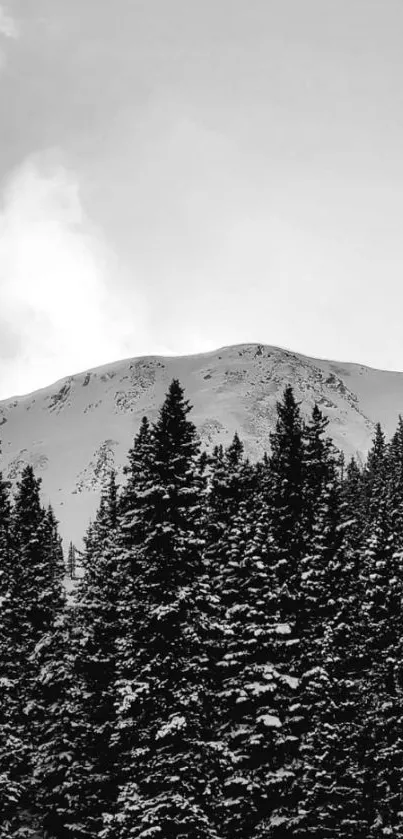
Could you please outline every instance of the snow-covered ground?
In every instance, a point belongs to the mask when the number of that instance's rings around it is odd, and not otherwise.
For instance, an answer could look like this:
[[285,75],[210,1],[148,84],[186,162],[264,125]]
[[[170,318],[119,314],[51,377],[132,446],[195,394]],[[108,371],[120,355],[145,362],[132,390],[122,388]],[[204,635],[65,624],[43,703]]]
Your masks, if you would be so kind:
[[34,393],[0,402],[0,439],[2,443],[2,470],[14,482],[26,463],[32,463],[42,480],[44,498],[53,504],[65,541],[72,540],[78,544],[97,505],[101,486],[113,464],[120,473],[143,414],[154,420],[172,377],[179,378],[194,409],[192,414],[204,446],[210,449],[218,442],[229,443],[236,429],[244,441],[247,453],[255,459],[269,448],[269,434],[275,420],[275,405],[287,384],[292,384],[304,414],[309,413],[316,401],[330,420],[330,432],[336,444],[348,455],[364,456],[370,443],[375,422],[379,420],[388,434],[395,430],[399,413],[403,411],[403,373],[380,371],[360,365],[313,359],[283,349],[255,344],[248,344],[224,348],[210,353],[181,357],[148,357],[125,360],[70,376]]

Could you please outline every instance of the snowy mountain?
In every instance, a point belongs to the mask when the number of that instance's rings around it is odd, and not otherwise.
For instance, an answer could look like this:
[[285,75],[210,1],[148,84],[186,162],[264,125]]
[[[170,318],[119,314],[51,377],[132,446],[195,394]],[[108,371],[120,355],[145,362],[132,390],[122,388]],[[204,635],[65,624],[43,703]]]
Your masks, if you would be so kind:
[[0,439],[2,443],[2,469],[11,481],[16,481],[25,463],[32,463],[42,482],[44,498],[53,504],[64,538],[79,543],[98,502],[100,489],[113,464],[120,473],[143,414],[154,420],[172,377],[179,378],[194,409],[192,413],[204,447],[210,449],[218,442],[228,443],[237,429],[251,458],[259,458],[269,447],[269,434],[275,420],[275,406],[286,385],[291,383],[304,414],[309,414],[315,402],[330,419],[330,432],[335,442],[347,455],[364,456],[370,444],[375,422],[379,420],[388,434],[395,430],[399,412],[403,412],[403,373],[380,371],[360,365],[313,359],[282,349],[256,344],[248,344],[224,348],[210,353],[181,357],[146,357],[125,360],[68,377],[46,388],[24,396],[0,402]]

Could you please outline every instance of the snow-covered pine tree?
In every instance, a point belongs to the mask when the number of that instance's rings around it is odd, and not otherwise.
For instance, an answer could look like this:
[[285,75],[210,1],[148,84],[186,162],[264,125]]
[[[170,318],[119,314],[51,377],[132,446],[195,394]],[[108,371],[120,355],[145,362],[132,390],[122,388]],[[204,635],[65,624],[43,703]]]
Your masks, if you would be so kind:
[[401,479],[396,441],[400,434],[398,429],[388,452],[382,431],[378,425],[373,445],[368,457],[366,473],[371,476],[367,523],[362,556],[364,639],[363,647],[365,698],[365,721],[361,745],[361,753],[365,782],[365,801],[368,824],[368,837],[376,837],[386,835],[403,836],[403,804],[402,791],[403,769],[403,684],[402,680],[403,634],[402,510]]
[[220,564],[220,548],[221,542],[225,552],[227,528],[238,514],[239,506],[246,496],[252,493],[255,482],[255,472],[244,456],[244,446],[236,432],[230,445],[224,449],[222,445],[215,447],[212,455],[209,460],[209,487],[206,511],[206,547],[205,556],[209,557],[210,545],[212,549],[213,563],[217,568]]
[[135,537],[132,558],[134,600],[131,605],[131,632],[121,651],[120,703],[118,709],[117,731],[123,748],[122,765],[125,781],[120,790],[116,811],[107,820],[103,836],[115,839],[134,839],[141,836],[191,837],[195,839],[212,839],[217,836],[212,805],[215,755],[206,685],[208,664],[206,645],[207,626],[206,607],[207,594],[202,553],[202,507],[205,482],[199,465],[199,446],[194,425],[187,419],[190,408],[179,382],[173,380],[152,433],[152,443],[146,465],[143,460],[141,468],[145,477],[140,491],[135,491],[133,512],[126,504],[125,516]]
[[278,607],[268,548],[267,459],[260,470],[243,458],[243,445],[236,434],[232,443],[226,450],[219,446],[213,453],[210,486],[207,508],[206,551],[209,574],[218,603],[217,617],[212,622],[212,665],[211,673],[212,701],[216,709],[216,729],[222,748],[222,764],[223,790],[221,800],[221,831],[223,836],[264,836],[271,818],[284,803],[284,791],[292,774],[289,769],[291,745],[296,741],[290,734],[288,711],[296,683],[282,667],[283,659],[279,652],[289,627],[278,623]]
[[[287,674],[294,679],[298,679],[300,672],[300,634],[303,628],[303,615],[301,605],[301,572],[306,540],[304,500],[305,496],[304,447],[304,425],[292,388],[286,386],[282,401],[277,403],[277,419],[274,432],[270,435],[271,451],[264,484],[263,500],[267,508],[267,517],[269,521],[268,540],[273,571],[274,588],[277,607],[277,622],[287,628],[287,634],[278,638],[278,659]],[[293,772],[303,727],[302,709],[297,695],[290,709],[290,726],[296,739],[293,754]],[[280,820],[280,834],[284,827]]]
[[390,528],[393,539],[393,550],[396,552],[403,552],[403,418],[399,415],[398,425],[387,447],[386,463],[387,479],[387,506],[390,518]]
[[0,659],[1,663],[0,682],[0,821],[5,839],[13,836],[16,814],[22,805],[24,786],[19,776],[19,756],[22,750],[21,729],[16,727],[16,722],[20,719],[18,697],[19,691],[19,674],[15,661],[13,646],[14,603],[13,598],[15,592],[12,583],[13,556],[11,542],[11,506],[9,486],[0,472]]
[[76,576],[76,550],[75,546],[72,541],[70,541],[68,550],[67,563],[67,573],[70,579],[74,580]]
[[[71,724],[70,729],[73,733],[73,742],[69,744],[74,766],[67,776],[65,786],[69,801],[69,807],[66,822],[72,836],[86,839],[100,835],[103,813],[113,808],[117,792],[116,755],[112,740],[115,723],[115,692],[117,645],[121,630],[121,616],[120,609],[124,586],[123,570],[117,543],[118,495],[115,475],[112,471],[108,485],[103,492],[98,512],[87,541],[84,559],[85,574],[78,584],[74,599],[74,619],[72,635],[72,664],[75,682],[69,698]],[[64,637],[61,626],[61,643]]]
[[303,501],[304,553],[300,565],[301,570],[299,623],[300,639],[300,669],[302,673],[319,665],[321,660],[321,643],[326,625],[331,618],[334,604],[333,595],[333,577],[334,563],[341,545],[340,483],[339,479],[336,452],[330,439],[326,434],[329,422],[315,404],[311,418],[304,428],[304,468]]
[[49,558],[49,565],[51,576],[58,581],[62,580],[66,572],[66,568],[64,560],[64,556],[61,537],[58,531],[58,523],[55,516],[53,508],[50,504],[47,508],[44,521],[45,537],[45,541]]
[[312,712],[309,726],[305,733],[301,750],[302,766],[297,813],[291,835],[303,839],[363,839],[370,835],[363,804],[364,786],[362,767],[359,758],[359,748],[362,727],[364,694],[361,677],[361,643],[360,604],[357,582],[355,559],[342,551],[340,555],[340,573],[334,620],[326,626],[322,643],[322,662],[303,683],[306,704],[310,704]]
[[270,436],[271,447],[270,464],[270,497],[268,501],[270,509],[273,558],[276,562],[276,576],[283,617],[293,626],[293,631],[298,632],[297,626],[300,609],[301,561],[304,550],[304,469],[303,424],[299,408],[291,387],[287,386],[284,392],[282,401],[277,403],[277,419],[275,429]]
[[[312,723],[305,739],[303,749],[305,774],[302,789],[302,804],[295,835],[303,837],[337,837],[350,839],[400,835],[399,781],[401,774],[400,700],[396,677],[396,663],[402,658],[397,646],[402,631],[396,627],[401,599],[400,583],[394,569],[387,487],[388,480],[387,453],[382,431],[378,425],[364,474],[365,494],[361,493],[362,479],[354,463],[341,492],[340,532],[343,540],[332,562],[333,570],[329,592],[331,608],[324,621],[325,629],[322,645],[323,663],[305,689],[312,701]],[[361,538],[357,527],[360,522],[362,527]]]
[[[133,549],[136,544],[141,544],[145,534],[142,517],[137,514],[144,504],[143,491],[147,492],[150,484],[151,474],[151,466],[153,462],[153,432],[147,417],[143,417],[141,422],[139,431],[135,438],[133,445],[128,454],[128,462],[124,469],[127,480],[121,492],[120,505],[120,519],[119,538],[122,549],[128,551],[127,557],[130,565],[133,563]],[[135,568],[131,576],[135,576]]]
[[[256,735],[261,747],[260,768],[257,774],[261,782],[266,775],[267,785],[266,798],[261,787],[257,821],[251,834],[256,838],[292,836],[291,814],[295,792],[295,775],[302,728],[301,705],[298,696],[299,641],[297,632],[301,605],[301,565],[304,543],[304,503],[303,422],[291,388],[287,386],[282,401],[277,404],[277,420],[275,429],[271,436],[271,454],[255,469],[256,489],[254,504],[254,537],[245,549],[246,556],[251,552],[264,580],[265,595],[257,602],[264,603],[260,616],[262,621],[261,634],[264,644],[268,670],[272,669],[272,698],[278,713],[267,714],[267,720],[278,720],[279,724],[264,736],[261,731]],[[262,693],[260,698],[262,703],[271,695]],[[270,764],[270,752],[274,760]]]
[[366,522],[371,523],[378,515],[378,507],[380,500],[380,488],[384,486],[386,481],[387,465],[387,452],[385,436],[380,423],[377,423],[371,449],[369,451],[363,474],[363,480],[365,503],[365,508]]
[[362,541],[366,520],[366,498],[363,471],[358,464],[355,458],[352,458],[347,465],[341,484],[341,512],[345,534],[350,540],[349,544],[353,552],[357,551]]
[[75,796],[81,763],[77,759],[77,744],[83,731],[77,711],[82,699],[74,668],[74,650],[78,642],[74,635],[74,616],[72,606],[66,603],[64,608],[56,618],[51,629],[35,647],[35,661],[38,671],[35,699],[41,720],[35,759],[36,799],[38,822],[45,835],[53,839],[76,839],[80,836],[79,825],[75,824],[76,813]]
[[315,404],[309,421],[305,424],[303,434],[304,456],[303,468],[304,474],[304,525],[306,529],[308,538],[312,535],[316,526],[324,491],[334,484],[337,473],[338,454],[327,432],[329,424],[329,419],[323,415],[317,404]]
[[[350,787],[343,777],[354,765],[353,757],[357,752],[357,719],[359,688],[357,681],[357,668],[351,672],[351,666],[356,650],[346,648],[346,639],[351,640],[351,621],[357,618],[360,601],[357,588],[359,578],[354,554],[349,553],[349,521],[343,522],[339,461],[331,442],[325,435],[328,423],[316,406],[304,433],[305,510],[304,517],[306,531],[305,554],[301,563],[300,670],[300,701],[304,720],[297,787],[298,797],[293,835],[300,837],[350,836],[361,829],[359,817],[351,822],[352,833],[348,827],[352,814],[351,808],[355,796],[358,802],[359,794],[354,786],[357,776],[355,771]],[[339,749],[338,738],[343,726],[348,750],[347,761],[343,743]],[[355,716],[354,724],[350,727],[351,710]],[[340,636],[340,624],[345,634]],[[338,829],[343,822],[343,831]]]
[[225,763],[223,814],[221,831],[223,836],[262,839],[271,833],[273,825],[282,822],[280,815],[288,801],[288,791],[293,775],[291,767],[295,742],[290,711],[298,681],[288,673],[281,655],[284,637],[288,637],[289,627],[280,620],[270,554],[266,542],[262,542],[259,518],[256,514],[256,494],[251,492],[245,495],[227,528],[226,539],[226,554],[221,563],[218,589],[223,613],[223,640],[221,660],[217,664],[219,689],[216,696],[218,737],[224,747]]
[[[21,808],[35,820],[37,786],[35,774],[35,761],[43,722],[37,700],[38,671],[35,654],[37,646],[51,629],[55,619],[63,605],[63,594],[60,570],[60,546],[54,517],[42,508],[40,498],[40,480],[36,478],[30,465],[23,470],[17,489],[11,517],[12,561],[9,570],[9,588],[12,617],[9,633],[12,675],[13,697],[11,704],[13,715],[13,733],[19,744],[13,755],[13,780],[19,784],[21,789]],[[20,809],[16,806],[15,817],[15,830],[19,830]]]

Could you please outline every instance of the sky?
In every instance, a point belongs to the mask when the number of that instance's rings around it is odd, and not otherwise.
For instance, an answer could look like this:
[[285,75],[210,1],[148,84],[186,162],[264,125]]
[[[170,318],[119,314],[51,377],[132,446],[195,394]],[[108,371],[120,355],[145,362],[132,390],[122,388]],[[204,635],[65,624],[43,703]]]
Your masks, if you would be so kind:
[[113,0],[0,0],[0,398],[28,392],[70,374],[132,355],[199,353],[234,343],[263,342],[315,356],[358,362],[386,369],[403,370],[403,2],[397,0]]

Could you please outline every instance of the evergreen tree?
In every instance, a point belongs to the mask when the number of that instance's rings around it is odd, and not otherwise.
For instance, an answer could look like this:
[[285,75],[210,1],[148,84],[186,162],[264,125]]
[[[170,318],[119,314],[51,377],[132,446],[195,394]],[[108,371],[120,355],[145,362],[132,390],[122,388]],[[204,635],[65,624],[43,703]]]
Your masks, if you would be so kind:
[[24,790],[19,775],[19,756],[23,750],[22,731],[16,728],[16,722],[19,717],[18,710],[18,672],[15,667],[13,641],[14,605],[13,601],[14,589],[12,585],[12,575],[13,555],[11,545],[11,505],[8,485],[0,472],[0,656],[1,662],[0,685],[0,818],[4,837],[11,837],[14,832],[16,814],[21,806]]
[[304,475],[303,498],[303,525],[305,530],[304,555],[300,564],[301,571],[299,621],[301,646],[300,647],[300,668],[303,672],[309,665],[313,667],[321,655],[320,647],[326,625],[331,618],[334,603],[333,596],[333,568],[341,544],[340,531],[340,488],[337,470],[337,460],[333,444],[326,434],[329,422],[315,404],[310,422],[304,428]]
[[377,837],[386,834],[403,836],[401,785],[403,772],[403,686],[400,675],[403,650],[403,621],[401,611],[403,592],[401,524],[401,503],[396,446],[401,424],[399,420],[399,426],[390,448],[393,457],[387,452],[384,437],[378,425],[365,472],[370,477],[367,527],[363,544],[362,563],[364,635],[363,647],[365,698],[365,719],[361,747],[365,783],[368,836]]
[[244,457],[244,445],[236,433],[231,443],[225,450],[222,445],[215,447],[210,462],[210,470],[207,517],[208,526],[207,539],[207,545],[212,544],[215,548],[215,556],[217,561],[217,544],[225,533],[226,528],[238,512],[239,505],[252,487],[253,473],[248,462]]
[[70,579],[74,581],[76,574],[76,549],[73,543],[70,540],[68,552],[67,567],[67,572]]
[[[110,809],[115,799],[117,790],[116,769],[116,755],[111,741],[115,723],[114,689],[116,676],[117,645],[121,626],[120,613],[121,592],[124,582],[117,543],[118,505],[118,494],[115,475],[112,471],[108,486],[102,496],[98,512],[87,541],[84,560],[85,574],[76,589],[73,634],[73,672],[77,681],[70,695],[70,714],[73,739],[70,746],[74,759],[74,773],[69,773],[66,780],[69,802],[66,826],[74,837],[98,837],[102,824],[102,814]],[[70,675],[71,667],[67,673],[62,669],[62,681]]]
[[62,839],[74,839],[80,835],[79,825],[75,824],[76,818],[75,798],[77,785],[80,781],[80,763],[77,753],[77,743],[84,730],[77,712],[83,698],[74,668],[74,651],[79,639],[74,638],[74,616],[71,606],[66,605],[56,618],[52,628],[37,645],[35,651],[35,662],[38,672],[35,696],[37,711],[41,723],[35,758],[35,776],[37,785],[36,804],[40,816],[38,820],[46,837]]
[[104,835],[115,839],[160,834],[166,836],[206,839],[217,836],[211,813],[214,749],[210,742],[213,738],[206,688],[208,661],[205,650],[208,623],[206,617],[206,588],[202,554],[202,500],[204,481],[199,469],[199,446],[194,425],[187,418],[190,408],[179,383],[174,379],[152,433],[153,443],[146,469],[146,481],[140,493],[136,494],[131,526],[139,538],[133,549],[133,600],[131,610],[132,627],[120,652],[121,672],[117,730],[124,755],[122,768],[125,778],[120,790],[116,812],[106,819],[107,827]]
[[40,480],[35,478],[31,465],[23,470],[17,489],[13,511],[13,532],[14,554],[11,588],[13,603],[13,625],[12,642],[16,680],[18,687],[18,710],[15,730],[19,732],[24,748],[20,751],[18,776],[26,785],[25,793],[27,808],[34,805],[33,765],[38,734],[38,723],[35,705],[33,701],[37,672],[33,659],[33,654],[36,646],[50,627],[60,604],[57,597],[57,583],[53,575],[53,556],[49,539],[49,526],[40,499]]
[[139,431],[135,438],[134,443],[128,454],[128,462],[124,470],[127,480],[122,492],[120,504],[120,532],[119,537],[122,548],[129,551],[128,557],[129,563],[133,560],[133,556],[130,552],[136,544],[141,543],[144,537],[144,529],[142,516],[137,513],[144,506],[143,491],[147,492],[150,483],[151,475],[150,471],[153,460],[153,448],[154,442],[153,433],[147,417],[143,417]]
[[303,444],[304,450],[303,455],[304,499],[304,526],[307,532],[308,540],[313,534],[317,526],[318,519],[323,509],[323,495],[329,488],[330,484],[334,485],[337,475],[337,454],[332,442],[327,435],[329,419],[324,416],[315,403],[310,421],[305,426],[303,432]]
[[353,551],[357,551],[361,545],[366,521],[366,502],[364,478],[362,471],[353,457],[349,462],[345,471],[345,475],[341,485],[341,518],[347,535],[350,540],[349,546]]
[[34,820],[38,814],[36,809],[37,785],[35,770],[35,761],[43,723],[37,701],[37,687],[38,671],[35,659],[36,647],[51,629],[55,618],[63,604],[60,570],[60,547],[54,515],[42,509],[39,492],[40,481],[35,478],[32,468],[28,465],[22,473],[10,519],[10,544],[8,569],[6,573],[7,585],[6,600],[7,606],[2,623],[8,643],[8,651],[5,650],[5,686],[7,694],[8,716],[14,746],[9,773],[11,790],[20,790],[15,803],[10,835],[17,836],[28,827],[21,822],[26,817]]
[[285,789],[292,776],[289,766],[295,740],[291,733],[289,709],[296,682],[284,666],[284,657],[280,652],[290,628],[280,619],[270,554],[268,525],[270,515],[267,503],[267,458],[261,468],[251,466],[243,456],[243,446],[237,434],[229,449],[217,448],[214,453],[207,509],[207,539],[206,554],[214,592],[218,598],[217,618],[212,622],[213,647],[211,667],[213,703],[216,708],[216,727],[222,748],[223,795],[220,825],[224,836],[263,836],[284,802]]
[[364,802],[364,783],[362,767],[359,756],[361,743],[364,693],[361,678],[361,644],[362,640],[354,561],[350,562],[344,554],[340,563],[341,569],[339,594],[333,620],[326,626],[321,646],[321,663],[306,673],[301,685],[306,703],[312,710],[301,748],[300,790],[297,811],[293,821],[292,836],[305,838],[363,839],[369,835]]
[[343,518],[343,498],[338,471],[339,465],[332,445],[324,435],[328,425],[316,407],[305,432],[306,516],[307,535],[306,552],[301,564],[300,677],[300,698],[304,722],[297,787],[298,800],[294,821],[294,835],[300,837],[363,837],[366,829],[362,811],[362,791],[357,759],[361,702],[360,683],[360,623],[358,619],[361,601],[360,580],[356,554],[352,548],[351,521]]
[[370,524],[377,518],[380,500],[386,483],[387,471],[387,454],[385,436],[380,424],[377,423],[371,449],[370,449],[364,471],[363,479],[366,504],[366,520]]
[[271,516],[271,528],[273,543],[273,555],[276,560],[276,576],[278,584],[278,594],[284,619],[293,626],[293,631],[298,634],[298,621],[300,613],[300,586],[301,560],[304,549],[304,470],[303,425],[299,410],[291,386],[286,386],[282,402],[277,403],[277,419],[275,429],[270,435],[271,449],[270,464],[271,486],[271,497],[269,501]]
[[217,664],[220,688],[216,696],[218,736],[226,759],[222,826],[223,836],[263,839],[282,823],[281,813],[288,802],[288,792],[292,781],[296,739],[293,729],[292,709],[298,680],[287,670],[287,657],[283,656],[285,638],[289,639],[290,627],[282,621],[277,602],[276,582],[267,544],[262,543],[259,518],[255,516],[255,496],[251,493],[240,505],[227,531],[227,555],[221,565],[219,587],[224,623],[222,658]]
[[386,461],[385,465],[387,474],[386,480],[387,488],[387,504],[390,521],[390,529],[393,539],[393,547],[395,551],[403,551],[403,418],[399,416],[398,426],[387,448]]
[[62,541],[58,531],[58,524],[52,507],[50,504],[46,511],[44,522],[45,536],[45,542],[48,552],[50,573],[53,579],[59,582],[63,579],[66,570],[64,560]]

